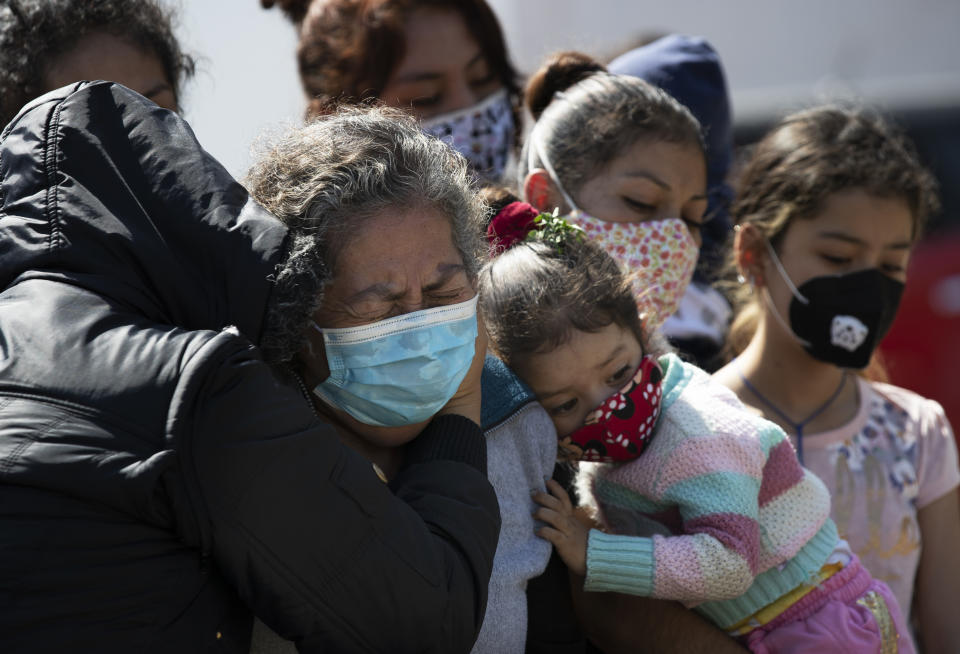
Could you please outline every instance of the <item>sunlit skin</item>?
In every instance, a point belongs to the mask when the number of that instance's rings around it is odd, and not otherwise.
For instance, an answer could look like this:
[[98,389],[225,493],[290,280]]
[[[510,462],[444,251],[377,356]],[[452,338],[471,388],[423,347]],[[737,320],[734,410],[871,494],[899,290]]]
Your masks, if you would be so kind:
[[388,105],[412,110],[418,118],[425,119],[472,106],[503,87],[497,72],[491,69],[477,41],[472,35],[460,14],[454,9],[425,7],[411,12],[404,29],[405,54],[380,94],[380,99]]
[[[358,231],[340,251],[336,261],[333,282],[324,288],[323,302],[312,318],[322,328],[354,327],[429,308],[463,302],[476,295],[453,241],[450,220],[436,209],[417,207],[405,210],[389,209],[366,219]],[[315,403],[319,411],[330,419],[346,443],[389,471],[395,468],[399,447],[416,437],[429,421],[397,427],[382,427],[363,424],[342,410],[332,407],[317,399]],[[321,333],[312,329],[308,335],[308,345],[300,356],[306,368],[304,378],[310,389],[329,376]]]
[[[574,194],[573,199],[579,208],[598,219],[610,222],[642,222],[672,218],[679,218],[684,221],[698,245],[701,243],[700,228],[707,210],[706,165],[702,152],[695,146],[660,141],[640,140],[625,149],[593,176],[586,180]],[[535,169],[529,173],[524,185],[524,193],[528,201],[541,211],[551,211],[557,207],[567,210],[563,197],[544,169]]]
[[153,54],[137,47],[122,38],[103,32],[95,32],[83,38],[71,49],[60,55],[45,73],[44,82],[46,90],[52,90],[82,80],[105,80],[119,83],[150,99],[163,108],[178,111],[177,100],[159,58]]

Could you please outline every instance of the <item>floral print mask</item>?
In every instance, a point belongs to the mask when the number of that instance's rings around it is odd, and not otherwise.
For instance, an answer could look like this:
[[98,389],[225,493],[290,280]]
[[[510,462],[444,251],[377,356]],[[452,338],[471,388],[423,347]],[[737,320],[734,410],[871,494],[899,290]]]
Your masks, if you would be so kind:
[[507,90],[503,89],[472,106],[422,121],[421,128],[424,132],[445,142],[465,157],[477,174],[490,181],[499,181],[503,175],[513,141],[515,127],[511,103]]
[[576,209],[568,219],[583,228],[589,238],[599,243],[618,263],[631,280],[640,313],[645,315],[646,324],[652,329],[658,329],[666,319],[675,313],[693,275],[699,252],[698,248],[684,222],[676,218],[636,223],[626,223],[603,221]]
[[578,460],[596,462],[621,462],[638,458],[652,439],[660,412],[662,393],[663,371],[655,357],[647,355],[629,382],[618,392],[613,394],[589,415],[584,425],[559,442],[559,459],[564,460]]

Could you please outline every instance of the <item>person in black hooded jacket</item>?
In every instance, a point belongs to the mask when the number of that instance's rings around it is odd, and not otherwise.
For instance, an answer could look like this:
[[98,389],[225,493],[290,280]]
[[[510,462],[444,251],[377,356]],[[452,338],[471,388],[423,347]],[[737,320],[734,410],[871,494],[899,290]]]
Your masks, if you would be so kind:
[[[319,367],[306,343],[310,323],[332,274],[299,267],[305,248],[338,248],[335,233],[324,235],[309,224],[283,224],[260,206],[199,146],[185,121],[121,86],[101,82],[74,84],[36,99],[21,111],[0,137],[0,646],[2,652],[248,652],[253,614],[305,652],[467,652],[479,630],[499,527],[497,499],[485,476],[485,445],[477,423],[481,343],[457,393],[405,448],[388,486],[380,480],[368,461],[342,443],[332,419],[319,417],[302,375]],[[340,174],[369,157],[403,168],[425,159],[404,156],[412,148],[430,152],[433,168],[404,170],[400,177],[456,186],[469,193],[463,161],[421,135],[415,124],[382,113],[329,119],[331,133],[353,129],[395,138],[393,150],[368,137],[369,150],[341,163]],[[479,220],[479,206],[467,201],[460,208],[478,215],[454,216],[450,204],[433,207],[450,218],[451,229]],[[464,240],[456,244],[468,275],[475,263]],[[391,196],[410,207],[418,190]],[[336,184],[325,195],[335,207]]]

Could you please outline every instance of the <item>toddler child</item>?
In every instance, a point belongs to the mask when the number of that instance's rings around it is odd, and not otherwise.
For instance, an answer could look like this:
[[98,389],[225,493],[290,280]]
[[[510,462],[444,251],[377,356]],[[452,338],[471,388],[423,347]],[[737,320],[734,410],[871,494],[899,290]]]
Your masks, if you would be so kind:
[[[791,651],[913,652],[896,600],[884,583],[875,581],[839,537],[830,517],[830,496],[820,480],[801,467],[782,428],[747,411],[732,392],[667,351],[658,335],[645,330],[629,280],[612,257],[566,221],[517,204],[506,207],[492,222],[489,230],[501,253],[487,264],[480,277],[481,306],[493,351],[528,384],[556,424],[561,458],[598,462],[588,484],[605,530],[591,529],[578,520],[565,490],[549,481],[550,494],[535,494],[541,536],[551,542],[571,571],[583,576],[586,591],[613,591],[685,602],[756,652]],[[675,225],[649,223],[654,234],[668,233]],[[664,251],[661,266],[686,263]],[[668,248],[664,240],[651,246]]]

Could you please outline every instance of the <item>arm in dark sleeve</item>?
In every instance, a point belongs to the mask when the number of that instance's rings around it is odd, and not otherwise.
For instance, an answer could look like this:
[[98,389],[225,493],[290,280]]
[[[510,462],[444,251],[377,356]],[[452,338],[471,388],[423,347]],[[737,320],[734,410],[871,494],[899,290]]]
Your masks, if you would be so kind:
[[467,419],[449,415],[435,420],[411,446],[405,467],[389,486],[380,481],[367,461],[342,444],[332,428],[319,422],[296,384],[257,359],[256,349],[227,344],[203,366],[207,374],[190,374],[175,398],[174,412],[181,415],[185,478],[190,496],[197,497],[200,531],[217,567],[262,620],[305,652],[467,652],[472,647],[485,611],[486,593],[499,531],[499,511],[495,493],[485,477],[485,446],[480,429]]
[[663,654],[743,654],[747,652],[738,642],[702,617],[677,602],[616,593],[584,592],[582,578],[571,578],[573,599],[581,625],[592,642],[605,654],[635,654],[649,652]]

